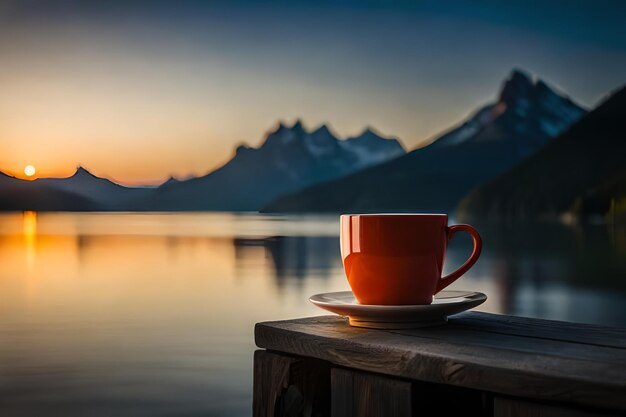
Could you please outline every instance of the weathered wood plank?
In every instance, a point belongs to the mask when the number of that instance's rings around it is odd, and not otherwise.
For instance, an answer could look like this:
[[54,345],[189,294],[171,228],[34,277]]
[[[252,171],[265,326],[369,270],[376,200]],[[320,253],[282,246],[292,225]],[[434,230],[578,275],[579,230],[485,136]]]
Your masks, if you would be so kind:
[[428,338],[469,346],[500,349],[511,351],[524,352],[533,355],[545,356],[550,355],[578,360],[603,362],[609,364],[613,363],[618,366],[626,362],[626,349],[583,344],[565,341],[519,336],[507,334],[495,334],[490,332],[486,333],[475,329],[450,323],[449,325],[436,328],[425,329],[393,330],[388,332],[392,334],[401,335],[415,338],[416,340]]
[[[622,360],[625,351],[612,344],[610,336],[604,336],[604,346],[595,346],[570,340],[563,341],[510,334],[512,327],[520,327],[522,333],[529,331],[518,324],[510,325],[503,336],[491,331],[482,331],[482,325],[467,321],[480,319],[471,314],[454,319],[450,325],[441,328],[423,329],[416,333],[405,334],[349,327],[343,318],[328,316],[280,322],[258,324],[255,330],[257,346],[321,359],[346,367],[411,379],[477,389],[503,394],[593,405],[626,410],[626,361]],[[449,332],[455,325],[458,329],[459,339]],[[589,354],[581,356],[577,346],[588,350]],[[562,348],[565,354],[558,352]]]
[[500,397],[494,397],[494,417],[618,417],[618,414],[608,412],[586,409],[574,408],[549,404],[538,403],[515,399]]
[[613,327],[576,323],[548,320],[540,320],[531,318],[503,315],[498,315],[472,311],[463,313],[450,317],[449,323],[455,325],[491,333],[503,334],[572,342],[576,343],[626,349],[626,329]]
[[321,417],[330,415],[330,369],[328,365],[320,361],[313,359],[296,358],[260,350],[254,353],[253,395],[253,417],[270,417],[283,416],[287,417],[304,415]]
[[411,382],[389,378],[384,376],[353,371],[345,369],[333,368],[331,372],[331,416],[336,417],[371,417],[386,416],[409,417],[413,416],[412,405],[412,387]]
[[297,362],[295,358],[281,356],[264,351],[255,351],[254,356],[253,393],[253,415],[256,417],[273,417],[275,414],[275,409],[278,399],[289,386],[289,372],[291,365]]
[[354,371],[344,370],[336,368],[331,368],[331,417],[343,417],[356,415],[354,413]]
[[332,368],[331,377],[332,416],[401,415],[405,413],[409,415],[425,416],[430,415],[462,415],[466,417],[475,417],[492,416],[492,398],[488,395],[479,391],[452,386],[397,379],[376,374],[367,373],[340,368]]

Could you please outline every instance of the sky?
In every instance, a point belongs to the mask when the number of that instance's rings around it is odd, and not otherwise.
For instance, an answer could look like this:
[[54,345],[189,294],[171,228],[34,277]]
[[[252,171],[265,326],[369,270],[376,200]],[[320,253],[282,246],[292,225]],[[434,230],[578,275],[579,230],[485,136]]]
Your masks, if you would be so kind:
[[495,99],[501,84],[515,67],[541,78],[585,107],[592,107],[610,91],[626,83],[626,2],[592,1],[361,1],[265,1],[60,1],[0,0],[0,170],[23,177],[24,166],[35,165],[38,176],[69,176],[80,164],[94,173],[127,184],[155,184],[170,176],[203,175],[227,161],[241,142],[256,147],[279,120],[289,123],[300,117],[310,129],[327,122],[340,137],[355,136],[370,125],[383,134],[399,138],[408,149],[418,147],[460,121],[478,107]]

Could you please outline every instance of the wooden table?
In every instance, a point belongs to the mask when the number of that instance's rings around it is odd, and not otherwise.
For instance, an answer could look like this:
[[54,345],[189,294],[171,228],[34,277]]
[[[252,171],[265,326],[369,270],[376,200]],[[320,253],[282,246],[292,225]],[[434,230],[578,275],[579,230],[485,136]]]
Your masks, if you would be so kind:
[[255,342],[260,349],[254,355],[254,416],[415,416],[428,415],[464,417],[469,416],[626,416],[626,329],[471,312],[451,316],[447,325],[413,330],[372,330],[348,326],[345,317],[327,316],[261,323],[255,326]]

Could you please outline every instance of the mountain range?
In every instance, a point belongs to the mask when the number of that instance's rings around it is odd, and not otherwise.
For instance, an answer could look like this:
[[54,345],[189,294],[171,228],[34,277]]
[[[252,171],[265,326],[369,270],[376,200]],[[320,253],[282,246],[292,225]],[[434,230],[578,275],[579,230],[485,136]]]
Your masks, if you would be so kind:
[[626,197],[626,128],[624,122],[626,118],[626,87],[623,87],[565,132],[540,151],[506,173],[472,192],[461,204],[459,210],[462,214],[520,218],[527,217],[554,217],[569,212],[585,215],[606,213],[615,197]]
[[80,165],[72,176],[65,178],[42,178],[32,181],[55,189],[74,193],[86,198],[102,210],[123,210],[128,208],[131,203],[150,194],[153,189],[141,187],[126,187],[113,182],[107,179],[96,176]]
[[584,115],[587,111],[562,94],[558,93],[541,80],[535,80],[520,70],[514,70],[503,84],[496,101],[481,108],[459,125],[437,138],[428,146],[414,150],[406,155],[342,178],[281,196],[263,209],[267,212],[361,212],[384,211],[451,211],[467,193],[519,163],[539,150]]
[[158,187],[127,187],[94,175],[81,166],[69,178],[41,178],[29,182],[0,173],[0,210],[52,210],[75,211],[139,210],[154,211],[203,210],[287,212],[453,211],[458,207],[462,214],[507,217],[555,216],[566,212],[603,213],[616,205],[626,207],[626,144],[623,124],[626,114],[626,89],[618,90],[589,113],[562,93],[519,70],[513,70],[502,84],[493,102],[479,108],[465,120],[437,137],[430,144],[407,153],[398,139],[385,137],[369,127],[356,137],[340,139],[325,125],[309,130],[299,120],[290,125],[280,123],[266,135],[260,146],[253,147],[243,144],[237,147],[232,158],[221,167],[203,176],[181,180],[170,178]]
[[104,178],[97,177],[80,166],[72,176],[65,178],[42,178],[31,181],[20,180],[3,174],[0,183],[0,209],[11,210],[147,210],[151,211],[186,210],[256,211],[281,194],[340,177],[405,154],[405,150],[397,139],[383,137],[371,128],[365,129],[361,135],[339,140],[325,124],[309,132],[299,120],[290,126],[280,123],[275,130],[267,134],[263,144],[258,148],[241,145],[237,148],[234,156],[223,166],[204,176],[181,181],[171,178],[157,188],[137,187],[125,187]]
[[163,210],[206,210],[257,211],[280,195],[298,190],[314,184],[335,179],[400,156],[406,152],[397,139],[382,137],[369,127],[361,135],[343,140],[338,139],[325,124],[309,132],[299,120],[290,127],[280,123],[275,130],[269,133],[261,146],[257,148],[241,145],[236,149],[235,156],[223,166],[204,176],[184,181],[166,183],[137,203],[139,209],[150,209],[157,207]]
[[48,184],[36,181],[28,181],[22,180],[12,177],[0,172],[0,210],[7,211],[36,210],[34,211],[90,211],[97,210],[98,206],[93,201],[86,197],[74,192],[56,188]]

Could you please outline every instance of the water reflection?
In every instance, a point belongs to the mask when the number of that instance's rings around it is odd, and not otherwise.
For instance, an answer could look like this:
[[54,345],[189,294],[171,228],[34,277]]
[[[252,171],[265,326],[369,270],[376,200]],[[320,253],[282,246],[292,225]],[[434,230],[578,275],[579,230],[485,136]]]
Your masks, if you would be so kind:
[[480,228],[485,238],[485,243],[492,268],[491,275],[500,289],[502,311],[511,314],[574,321],[626,326],[626,280],[626,260],[623,254],[623,247],[616,243],[614,236],[623,233],[623,227],[613,224],[584,224],[570,225],[554,223],[493,224],[481,223]]
[[[253,327],[257,321],[323,314],[305,300],[313,293],[347,290],[339,253],[337,217],[297,217],[217,214],[89,214],[16,213],[0,215],[0,416],[81,415],[151,416],[166,415],[250,415]],[[451,288],[483,291],[490,297],[481,310],[539,317],[626,326],[626,228],[616,225],[569,226],[562,224],[497,225],[477,223],[485,242],[485,253],[473,269]],[[445,267],[447,273],[462,263],[470,252],[470,239],[459,235],[450,245]]]
[[25,244],[25,249],[26,261],[29,269],[32,269],[35,261],[35,249],[37,234],[37,216],[35,212],[31,211],[27,211],[23,213],[23,233]]
[[243,262],[252,257],[252,253],[262,247],[265,257],[271,259],[271,268],[274,273],[276,285],[280,288],[290,281],[299,282],[306,278],[329,278],[332,272],[341,268],[341,259],[339,253],[339,242],[337,236],[271,236],[260,238],[235,238],[234,241],[236,258],[239,262]]

